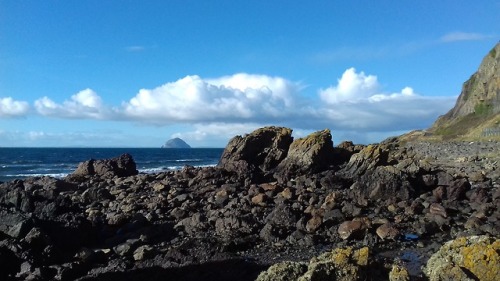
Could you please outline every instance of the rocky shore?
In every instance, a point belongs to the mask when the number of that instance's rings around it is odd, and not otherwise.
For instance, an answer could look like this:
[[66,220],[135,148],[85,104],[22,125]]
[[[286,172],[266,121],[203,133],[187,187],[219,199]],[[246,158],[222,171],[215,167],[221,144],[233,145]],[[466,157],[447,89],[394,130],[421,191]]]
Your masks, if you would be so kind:
[[217,167],[196,168],[186,166],[182,170],[138,175],[132,155],[122,155],[114,159],[90,160],[80,164],[74,173],[63,179],[41,177],[0,183],[0,280],[382,280],[499,280],[500,246],[500,170],[500,142],[403,142],[396,138],[368,146],[344,142],[334,146],[328,129],[294,141],[289,128],[267,127],[232,139],[226,148]]

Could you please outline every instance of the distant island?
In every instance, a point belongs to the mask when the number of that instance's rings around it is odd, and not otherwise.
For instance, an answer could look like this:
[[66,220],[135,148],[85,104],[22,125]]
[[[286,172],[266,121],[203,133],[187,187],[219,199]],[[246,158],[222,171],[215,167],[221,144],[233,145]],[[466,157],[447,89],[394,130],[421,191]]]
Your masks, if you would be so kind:
[[183,140],[179,138],[174,138],[169,140],[165,143],[165,144],[160,147],[162,148],[190,148],[192,147]]

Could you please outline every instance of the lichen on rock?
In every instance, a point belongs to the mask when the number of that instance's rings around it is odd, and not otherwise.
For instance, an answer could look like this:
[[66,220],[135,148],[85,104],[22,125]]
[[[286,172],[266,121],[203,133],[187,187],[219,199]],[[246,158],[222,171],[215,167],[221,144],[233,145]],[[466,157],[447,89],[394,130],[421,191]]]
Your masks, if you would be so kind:
[[439,251],[432,255],[427,264],[424,270],[425,273],[431,281],[436,280],[463,280],[464,276],[472,280],[490,281],[500,280],[500,239],[486,236],[471,236],[469,237],[461,237],[446,243],[441,247]]

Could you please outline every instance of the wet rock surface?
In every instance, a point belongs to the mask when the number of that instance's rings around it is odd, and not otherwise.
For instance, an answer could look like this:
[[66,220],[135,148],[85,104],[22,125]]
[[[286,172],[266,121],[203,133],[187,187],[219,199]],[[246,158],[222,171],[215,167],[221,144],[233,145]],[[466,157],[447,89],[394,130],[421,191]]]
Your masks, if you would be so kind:
[[[177,171],[167,171],[155,174],[137,174],[131,156],[83,162],[75,173],[63,179],[43,177],[0,183],[0,280],[162,280],[167,277],[177,280],[320,280],[331,277],[340,280],[425,280],[431,278],[420,269],[446,241],[479,235],[497,240],[500,234],[500,180],[498,168],[500,144],[495,142],[471,143],[403,143],[394,138],[368,147],[346,142],[334,147],[331,143],[330,131],[319,132],[292,145],[291,129],[270,127],[231,140],[217,167],[196,168],[187,166]],[[475,271],[470,269],[464,273],[469,278]]]

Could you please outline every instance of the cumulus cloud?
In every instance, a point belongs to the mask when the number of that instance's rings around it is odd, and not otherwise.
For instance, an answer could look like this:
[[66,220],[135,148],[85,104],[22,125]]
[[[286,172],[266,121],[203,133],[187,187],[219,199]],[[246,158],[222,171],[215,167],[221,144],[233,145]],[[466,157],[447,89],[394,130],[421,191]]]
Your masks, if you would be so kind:
[[319,96],[327,105],[319,110],[320,115],[333,124],[331,126],[342,130],[385,131],[408,130],[428,127],[439,115],[444,113],[453,106],[456,97],[428,97],[417,94],[412,88],[406,87],[399,92],[393,93],[383,93],[377,77],[373,75],[367,75],[363,72],[357,73],[354,68],[347,69],[335,85],[319,91]]
[[[164,126],[174,125],[183,127],[185,131],[178,133],[173,137],[181,137],[198,146],[215,144],[219,140],[226,140],[235,135],[247,133],[259,127],[270,125],[284,126],[294,128],[297,138],[309,132],[329,128],[336,132],[351,132],[343,135],[353,135],[360,133],[369,136],[389,135],[393,132],[426,128],[440,115],[444,113],[452,107],[456,97],[431,97],[418,94],[410,86],[396,92],[385,92],[375,75],[358,72],[353,68],[348,68],[332,86],[319,90],[307,100],[302,98],[303,84],[278,77],[242,73],[210,79],[206,79],[193,75],[150,89],[142,89],[132,98],[113,108],[105,106],[100,96],[91,89],[83,90],[59,104],[46,96],[36,101],[34,106],[38,114],[57,118],[113,120],[128,121]],[[48,136],[32,133],[31,138],[45,138]]]
[[322,100],[329,104],[334,104],[342,102],[355,102],[365,98],[370,97],[376,94],[380,87],[377,80],[377,77],[372,75],[367,75],[363,72],[357,73],[354,68],[350,68],[345,71],[340,79],[338,79],[336,86],[332,86],[326,89],[318,91]]
[[15,100],[11,97],[7,97],[3,98],[0,97],[0,117],[17,117],[22,116],[27,114],[30,108],[28,103],[24,101],[19,101]]
[[283,117],[287,117],[294,108],[294,99],[301,88],[300,84],[291,82],[283,78],[240,73],[215,79],[203,79],[198,76],[187,76],[174,82],[168,83],[153,89],[141,89],[137,95],[123,105],[124,114],[132,119],[159,124],[168,124],[174,122],[223,122],[228,121],[235,122],[247,120],[276,120]]
[[65,118],[98,119],[105,119],[109,117],[108,109],[103,105],[101,97],[96,94],[92,89],[85,89],[70,97],[70,100],[65,101],[61,104],[56,103],[47,97],[44,97],[35,101],[35,108],[39,114],[46,116]]
[[463,41],[475,41],[488,39],[493,37],[494,36],[479,33],[463,32],[451,32],[444,35],[440,38],[440,41],[446,43],[450,42]]

